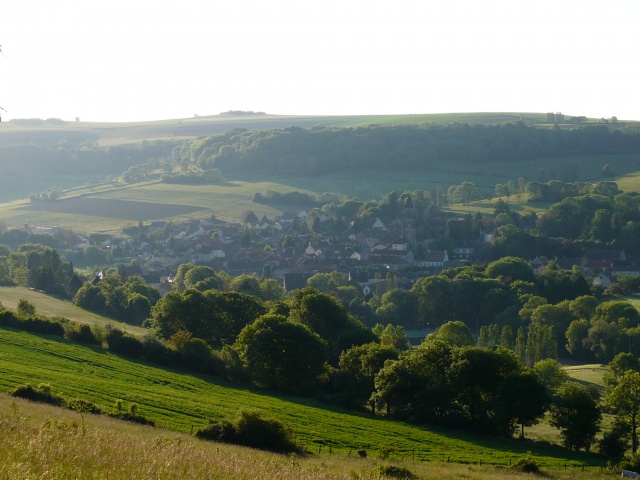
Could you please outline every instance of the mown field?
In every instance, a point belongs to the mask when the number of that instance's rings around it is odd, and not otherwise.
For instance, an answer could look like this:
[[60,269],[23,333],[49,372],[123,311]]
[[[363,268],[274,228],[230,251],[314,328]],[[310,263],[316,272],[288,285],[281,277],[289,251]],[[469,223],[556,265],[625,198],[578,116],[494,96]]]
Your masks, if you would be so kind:
[[58,317],[62,317],[80,323],[103,326],[107,324],[112,324],[124,329],[128,332],[141,335],[148,332],[146,329],[139,327],[122,323],[118,321],[90,312],[74,305],[71,301],[56,298],[30,289],[25,287],[0,287],[0,303],[6,308],[15,310],[20,299],[24,299],[35,305],[37,314]]
[[515,440],[510,441],[479,435],[442,429],[422,428],[367,415],[350,413],[308,400],[279,396],[202,377],[159,368],[144,362],[127,360],[97,347],[74,344],[58,338],[49,338],[3,328],[0,332],[0,390],[5,392],[23,383],[50,383],[57,392],[71,398],[78,397],[93,401],[106,410],[112,410],[115,399],[139,403],[139,413],[152,419],[161,427],[186,433],[206,423],[207,419],[234,416],[240,408],[252,408],[286,422],[292,427],[301,444],[314,452],[320,443],[331,444],[333,453],[347,454],[363,447],[374,456],[382,447],[392,449],[397,458],[412,458],[423,460],[505,465],[530,451],[541,464],[558,467],[583,464],[602,465],[604,459],[569,452],[559,447]]

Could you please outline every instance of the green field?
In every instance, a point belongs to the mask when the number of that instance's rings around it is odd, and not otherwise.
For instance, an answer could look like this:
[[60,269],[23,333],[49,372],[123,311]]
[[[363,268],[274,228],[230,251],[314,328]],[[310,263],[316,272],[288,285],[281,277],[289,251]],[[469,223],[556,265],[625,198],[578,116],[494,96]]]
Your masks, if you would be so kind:
[[186,432],[205,424],[207,419],[234,416],[240,408],[252,408],[280,419],[291,425],[299,441],[313,451],[320,442],[331,443],[335,453],[347,453],[363,447],[375,453],[381,447],[394,448],[399,456],[414,456],[418,459],[436,461],[449,459],[453,462],[505,465],[530,450],[541,464],[558,467],[570,462],[601,464],[597,457],[575,454],[558,447],[514,440],[510,441],[479,435],[442,429],[424,428],[334,409],[310,400],[283,397],[211,379],[159,368],[140,361],[130,361],[97,347],[74,344],[58,338],[39,336],[2,328],[0,334],[0,390],[5,391],[25,383],[48,383],[65,396],[89,399],[108,411],[112,409],[115,399],[139,403],[141,414],[153,419],[160,427]]
[[[563,164],[579,162],[582,179],[593,182],[602,181],[601,166],[608,162],[620,176],[611,180],[623,179],[620,186],[626,191],[640,190],[640,176],[635,176],[639,156],[619,155],[546,160],[539,162],[522,162],[510,164],[491,162],[474,169],[467,164],[450,163],[432,170],[418,171],[363,171],[308,177],[249,177],[230,179],[220,184],[199,186],[164,184],[156,180],[125,186],[114,184],[73,189],[60,201],[49,203],[12,202],[0,205],[0,221],[12,226],[53,224],[80,232],[116,232],[139,221],[159,220],[182,221],[194,218],[204,218],[214,215],[222,220],[237,222],[244,210],[252,210],[259,216],[275,217],[284,211],[308,208],[308,205],[290,206],[268,206],[252,202],[253,195],[270,190],[281,192],[296,191],[311,193],[336,192],[363,200],[378,199],[390,191],[400,192],[419,189],[433,192],[439,186],[445,190],[450,186],[466,180],[475,182],[481,195],[493,193],[496,184],[523,177],[526,181],[537,180],[540,167],[561,169]],[[490,213],[493,209],[493,202],[479,201],[469,206],[451,205],[451,211],[479,211]],[[525,197],[512,196],[509,201],[517,211],[525,208],[544,209],[547,205],[528,204]]]
[[[514,470],[504,466],[447,463],[431,460],[421,461],[412,457],[383,459],[373,453],[364,459],[356,455],[317,453],[287,456],[231,445],[202,441],[185,434],[131,424],[102,416],[86,415],[46,405],[33,403],[0,394],[0,427],[3,433],[0,437],[0,478],[17,479],[66,480],[72,478],[122,480],[138,479],[143,480],[201,480],[206,477],[222,480],[381,480],[378,470],[381,465],[395,465],[409,470],[422,480],[438,480],[443,478],[473,480],[524,480],[532,478],[532,474]],[[557,468],[542,467],[543,477],[561,480],[610,478],[614,472],[597,466],[570,465]]]
[[141,335],[148,332],[146,329],[122,323],[88,311],[74,305],[71,301],[56,298],[30,289],[25,287],[0,287],[0,301],[5,308],[15,310],[20,299],[24,299],[32,303],[36,306],[36,313],[47,316],[62,317],[80,323],[103,326],[107,324],[114,324],[123,328],[128,332]]

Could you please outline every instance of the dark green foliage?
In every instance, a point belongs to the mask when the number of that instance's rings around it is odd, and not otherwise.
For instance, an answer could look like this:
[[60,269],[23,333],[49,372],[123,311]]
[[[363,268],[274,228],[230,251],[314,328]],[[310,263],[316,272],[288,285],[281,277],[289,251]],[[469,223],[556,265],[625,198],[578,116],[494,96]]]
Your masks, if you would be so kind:
[[550,424],[560,430],[566,446],[571,450],[576,450],[584,449],[588,451],[595,438],[596,434],[599,430],[602,417],[600,407],[585,387],[573,382],[567,382],[559,388],[554,400],[551,410],[551,419]]
[[640,453],[636,453],[629,455],[625,456],[621,462],[619,463],[618,468],[621,469],[633,471],[637,472],[640,471]]
[[306,130],[298,127],[253,131],[239,129],[213,136],[193,140],[180,149],[180,161],[186,161],[203,169],[218,168],[223,172],[249,172],[272,174],[313,174],[373,168],[387,167],[391,158],[395,168],[414,168],[419,165],[429,165],[459,161],[477,165],[489,160],[513,162],[570,155],[606,153],[628,153],[640,151],[640,141],[634,132],[612,132],[606,127],[588,126],[571,130],[547,130],[532,128],[518,123],[492,126],[474,125],[472,129],[467,125],[376,126],[354,128],[322,127]]
[[533,457],[530,455],[519,459],[510,467],[514,470],[527,473],[537,474],[541,473],[540,469],[537,463]]
[[28,318],[28,319],[21,321],[22,329],[37,333],[52,335],[63,337],[65,332],[64,327],[60,322],[43,318]]
[[241,410],[233,422],[228,420],[210,421],[208,425],[198,430],[196,436],[204,439],[236,444],[254,448],[278,452],[294,452],[298,450],[292,432],[288,426],[275,419],[262,417],[258,412]]
[[115,418],[126,421],[143,425],[155,426],[155,422],[143,416],[131,413],[132,412],[116,412],[107,414],[110,417]]
[[107,332],[105,336],[105,340],[109,350],[115,353],[126,355],[135,358],[140,358],[142,355],[144,350],[143,345],[138,336],[128,334],[116,328],[111,327],[107,329]]
[[234,443],[236,436],[236,430],[234,424],[228,420],[224,419],[222,420],[209,420],[209,422],[206,426],[202,427],[195,432],[195,436],[205,440],[216,441],[226,443]]
[[167,339],[179,331],[189,332],[193,337],[201,338],[214,348],[232,344],[242,329],[266,311],[262,301],[252,296],[237,292],[210,290],[203,292],[192,288],[182,292],[170,292],[153,307],[152,314],[152,324],[161,337]]
[[279,315],[268,314],[260,317],[241,331],[234,346],[253,380],[258,385],[287,390],[304,391],[313,387],[318,376],[324,371],[324,367],[327,357],[325,342],[315,333],[310,330],[307,326],[292,322]]
[[65,401],[63,397],[52,392],[51,390],[51,386],[46,384],[41,384],[35,388],[31,384],[26,384],[15,388],[11,393],[10,391],[10,396],[22,398],[35,402],[44,403],[56,406],[65,406]]
[[96,405],[92,402],[83,399],[75,398],[67,402],[67,406],[69,409],[77,411],[81,413],[89,413],[98,415],[102,413],[102,410]]
[[405,467],[401,467],[393,465],[379,465],[375,470],[375,474],[385,477],[404,480],[411,480],[417,478],[415,474]]
[[77,342],[87,344],[96,345],[100,345],[101,341],[97,338],[93,330],[90,325],[84,324],[79,324],[72,322],[70,322],[66,325],[64,337],[68,339]]
[[91,282],[86,282],[77,292],[75,296],[75,303],[82,308],[115,317],[132,324],[139,324],[151,315],[151,308],[160,298],[159,292],[155,289],[147,286],[143,279],[133,276],[124,280],[120,274],[104,275],[101,279],[97,277]]
[[178,367],[180,364],[180,358],[179,353],[169,347],[162,341],[152,334],[146,334],[140,339],[143,346],[143,354],[146,359],[157,364],[169,367]]
[[610,458],[619,458],[623,456],[629,445],[629,427],[624,422],[616,421],[612,427],[608,430],[603,432],[602,438],[598,440],[598,449],[599,453]]

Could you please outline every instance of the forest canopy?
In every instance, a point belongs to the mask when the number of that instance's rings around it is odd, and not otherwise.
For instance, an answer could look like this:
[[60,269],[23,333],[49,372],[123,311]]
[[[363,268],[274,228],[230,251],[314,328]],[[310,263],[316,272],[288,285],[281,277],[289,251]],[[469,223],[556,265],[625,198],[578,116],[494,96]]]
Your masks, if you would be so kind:
[[527,126],[521,122],[491,126],[462,124],[436,125],[373,126],[352,128],[316,127],[309,130],[298,127],[264,130],[250,130],[238,129],[218,135],[199,138],[174,149],[173,155],[176,160],[189,162],[203,169],[219,168],[223,173],[253,172],[267,174],[317,174],[388,166],[392,158],[394,168],[409,168],[451,161],[466,162],[477,164],[489,161],[523,161],[543,158],[590,154],[619,154],[640,152],[640,133],[630,127],[612,131],[606,126],[588,126],[567,130],[557,128],[548,130]]

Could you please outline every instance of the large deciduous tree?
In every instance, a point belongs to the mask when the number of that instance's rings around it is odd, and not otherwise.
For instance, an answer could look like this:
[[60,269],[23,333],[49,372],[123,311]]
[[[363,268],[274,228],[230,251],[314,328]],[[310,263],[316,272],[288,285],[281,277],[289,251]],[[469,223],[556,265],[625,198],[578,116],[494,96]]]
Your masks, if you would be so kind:
[[317,377],[323,372],[326,359],[326,343],[306,326],[298,323],[291,322],[281,315],[268,314],[260,317],[241,331],[234,345],[254,382],[261,386],[297,391],[304,391],[312,387]]
[[606,402],[619,416],[624,417],[627,421],[631,430],[632,448],[632,453],[636,453],[638,449],[638,437],[637,432],[640,409],[640,374],[636,371],[628,371],[622,375],[617,384],[607,393]]
[[588,451],[600,427],[602,416],[600,408],[586,388],[574,382],[567,382],[559,388],[551,408],[551,426],[560,429],[565,445],[571,450],[584,449]]

